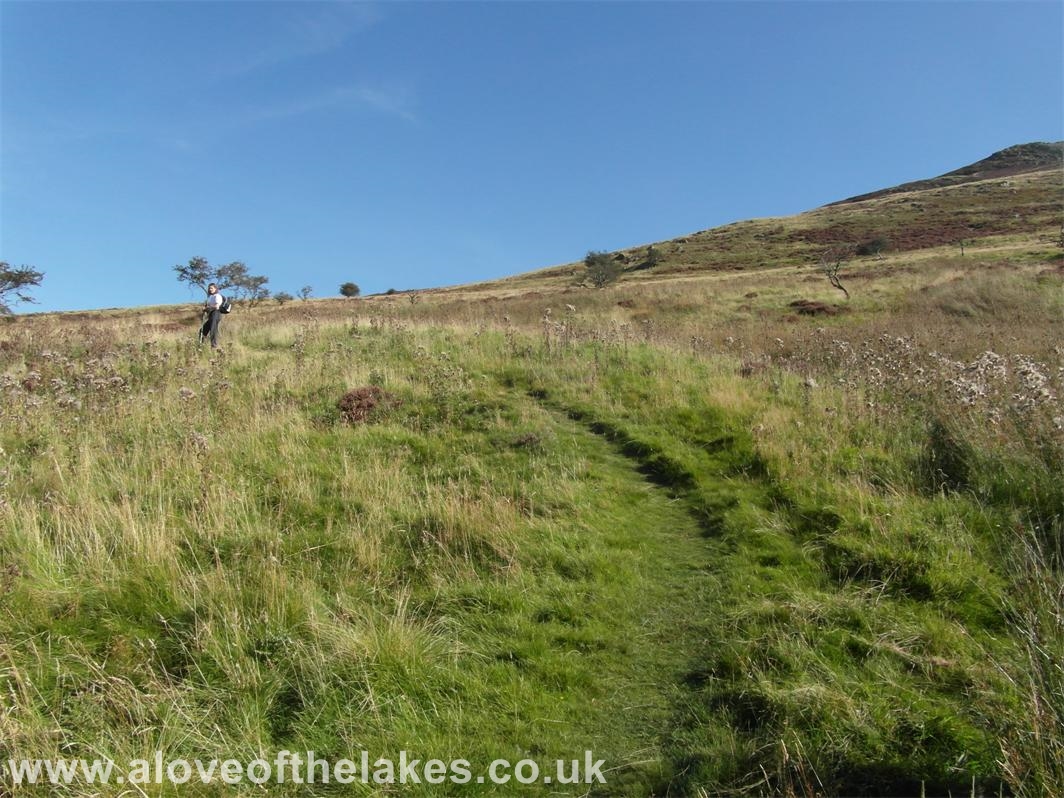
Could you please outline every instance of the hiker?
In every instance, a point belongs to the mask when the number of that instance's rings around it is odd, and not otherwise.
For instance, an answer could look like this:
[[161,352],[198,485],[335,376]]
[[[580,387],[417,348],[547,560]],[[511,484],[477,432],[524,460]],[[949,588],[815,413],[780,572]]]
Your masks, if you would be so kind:
[[225,298],[219,293],[218,286],[214,283],[210,283],[207,288],[208,295],[204,304],[204,320],[199,333],[199,341],[201,345],[205,338],[209,337],[212,349],[217,349],[218,331],[222,306]]

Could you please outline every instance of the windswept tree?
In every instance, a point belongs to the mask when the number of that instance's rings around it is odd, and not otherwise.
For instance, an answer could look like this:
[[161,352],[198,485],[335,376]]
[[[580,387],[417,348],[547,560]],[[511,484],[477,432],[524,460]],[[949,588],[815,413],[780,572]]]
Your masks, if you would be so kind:
[[187,284],[191,287],[200,287],[205,293],[210,282],[218,282],[217,269],[211,266],[205,258],[197,256],[190,259],[187,265],[178,264],[173,267],[179,281]]
[[299,296],[301,300],[306,301],[312,295],[313,289],[310,285],[306,285],[301,288],[299,292]]
[[266,286],[268,278],[261,275],[251,275],[243,262],[237,261],[213,267],[204,257],[194,257],[185,265],[174,265],[178,280],[187,284],[191,287],[196,286],[205,291],[210,283],[216,283],[219,290],[234,299],[245,299],[254,305],[268,298],[270,293]]
[[349,298],[358,297],[360,293],[360,289],[358,285],[352,282],[345,282],[340,286],[339,291],[342,296]]
[[839,273],[854,253],[854,246],[846,244],[833,247],[824,252],[821,256],[819,263],[820,270],[827,276],[831,285],[842,292],[848,301],[850,297],[847,289],[843,286],[839,277]]
[[248,299],[250,305],[254,306],[270,297],[270,290],[265,286],[269,279],[264,276],[254,276],[250,275],[237,286],[240,293]]
[[40,286],[45,274],[28,266],[12,267],[6,262],[0,261],[0,315],[8,315],[12,312],[9,303],[14,302],[36,302],[26,290],[27,288]]
[[219,291],[228,289],[236,299],[247,299],[252,306],[270,297],[270,291],[265,287],[268,282],[268,278],[261,275],[251,275],[243,262],[235,261],[217,268]]
[[283,306],[286,303],[293,300],[294,298],[291,294],[281,291],[283,292],[277,292],[273,294],[273,298],[278,304]]

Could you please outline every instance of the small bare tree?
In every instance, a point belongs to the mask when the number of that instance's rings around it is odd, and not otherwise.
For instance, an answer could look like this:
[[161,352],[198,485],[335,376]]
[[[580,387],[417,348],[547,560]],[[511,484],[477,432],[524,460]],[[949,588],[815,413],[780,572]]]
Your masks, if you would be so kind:
[[853,246],[843,245],[830,248],[821,256],[819,264],[820,269],[828,278],[832,286],[843,292],[848,301],[850,296],[847,290],[842,284],[839,277],[839,273],[853,253]]

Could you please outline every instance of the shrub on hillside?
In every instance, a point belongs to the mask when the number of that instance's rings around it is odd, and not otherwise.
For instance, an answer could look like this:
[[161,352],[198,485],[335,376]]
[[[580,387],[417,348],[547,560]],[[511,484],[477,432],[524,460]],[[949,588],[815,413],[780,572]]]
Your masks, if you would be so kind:
[[889,241],[881,236],[859,244],[855,251],[856,255],[861,256],[879,256],[889,248]]
[[601,288],[613,282],[620,276],[620,266],[605,252],[589,251],[584,260],[588,279],[594,287]]

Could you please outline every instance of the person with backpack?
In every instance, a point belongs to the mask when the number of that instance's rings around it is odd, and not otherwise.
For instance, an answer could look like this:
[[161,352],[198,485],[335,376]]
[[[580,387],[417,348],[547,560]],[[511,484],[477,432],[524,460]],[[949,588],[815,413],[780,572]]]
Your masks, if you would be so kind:
[[199,333],[199,343],[203,343],[204,339],[209,337],[212,349],[216,349],[218,345],[218,332],[221,314],[226,311],[222,308],[228,307],[228,301],[219,292],[218,286],[214,283],[210,283],[207,288],[208,295],[204,304],[204,320]]

